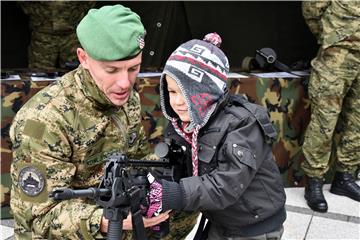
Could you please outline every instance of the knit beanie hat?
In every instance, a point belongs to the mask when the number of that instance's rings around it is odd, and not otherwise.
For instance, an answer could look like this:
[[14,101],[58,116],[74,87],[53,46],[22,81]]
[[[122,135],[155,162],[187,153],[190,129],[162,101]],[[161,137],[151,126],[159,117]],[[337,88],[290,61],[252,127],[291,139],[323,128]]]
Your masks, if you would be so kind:
[[[160,98],[162,111],[165,117],[172,122],[176,131],[186,140],[192,145],[193,171],[193,175],[197,177],[197,135],[201,127],[206,124],[219,103],[219,101],[227,91],[227,86],[226,82],[229,69],[229,62],[223,51],[219,49],[221,42],[220,36],[216,33],[210,33],[205,36],[203,40],[191,40],[179,46],[170,56],[167,61],[160,79]],[[178,125],[179,118],[171,107],[167,88],[166,75],[168,75],[175,80],[181,91],[184,97],[189,111],[190,119],[189,125],[184,129]]]

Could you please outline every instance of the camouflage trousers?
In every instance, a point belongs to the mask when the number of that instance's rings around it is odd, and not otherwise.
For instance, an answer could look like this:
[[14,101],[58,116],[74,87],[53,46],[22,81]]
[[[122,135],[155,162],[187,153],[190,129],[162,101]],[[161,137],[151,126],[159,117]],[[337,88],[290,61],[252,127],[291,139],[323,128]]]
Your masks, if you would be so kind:
[[80,46],[75,33],[63,34],[55,34],[45,33],[33,31],[32,33],[30,45],[28,49],[28,64],[29,68],[35,68],[47,70],[53,70],[57,68],[65,68],[65,62],[72,62],[77,60],[76,48]]
[[[329,159],[333,151],[336,171],[353,173],[360,164],[360,61],[360,51],[351,50],[341,47],[334,46],[324,49],[320,49],[317,56],[312,62],[313,69],[310,77],[309,88],[309,95],[311,103],[311,119],[306,131],[303,147],[303,151],[306,158],[302,165],[305,174],[311,177],[322,177],[329,170]],[[337,141],[334,141],[335,132],[338,138]]]

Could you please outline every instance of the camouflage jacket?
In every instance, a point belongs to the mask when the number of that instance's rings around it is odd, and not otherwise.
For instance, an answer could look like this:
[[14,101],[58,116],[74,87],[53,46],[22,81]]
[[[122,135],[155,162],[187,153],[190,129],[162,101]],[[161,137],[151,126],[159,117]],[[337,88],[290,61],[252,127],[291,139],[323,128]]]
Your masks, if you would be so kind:
[[32,30],[45,33],[62,34],[74,32],[77,25],[80,21],[85,15],[89,9],[95,6],[96,2],[94,1],[22,1],[18,2],[19,6],[23,9],[24,13],[28,15],[30,19],[30,27]]
[[81,67],[65,75],[58,81],[50,85],[39,92],[23,106],[17,114],[11,127],[10,134],[13,146],[13,161],[11,167],[11,176],[13,183],[11,194],[11,206],[16,224],[15,235],[17,239],[80,239],[89,239],[99,236],[99,225],[102,214],[102,210],[92,201],[84,199],[76,199],[58,202],[48,198],[48,194],[53,190],[61,188],[80,188],[97,187],[103,172],[104,161],[103,154],[113,151],[118,151],[124,153],[133,158],[152,157],[147,155],[150,151],[141,122],[140,101],[138,93],[133,91],[127,103],[121,107],[114,107],[95,84],[88,71]]
[[322,45],[322,48],[326,48],[335,44],[339,44],[343,46],[358,50],[360,49],[360,3],[357,1],[336,1],[304,1],[302,4],[302,9],[304,18],[313,34],[317,37],[318,43]]

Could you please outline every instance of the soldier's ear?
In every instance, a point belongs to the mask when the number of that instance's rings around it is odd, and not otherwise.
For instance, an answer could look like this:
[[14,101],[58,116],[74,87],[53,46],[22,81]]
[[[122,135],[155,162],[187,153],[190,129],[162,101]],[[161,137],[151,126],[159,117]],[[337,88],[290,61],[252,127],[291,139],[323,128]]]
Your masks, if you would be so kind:
[[88,64],[89,58],[87,54],[84,49],[80,48],[77,48],[77,53],[78,59],[81,65],[86,69],[88,69]]

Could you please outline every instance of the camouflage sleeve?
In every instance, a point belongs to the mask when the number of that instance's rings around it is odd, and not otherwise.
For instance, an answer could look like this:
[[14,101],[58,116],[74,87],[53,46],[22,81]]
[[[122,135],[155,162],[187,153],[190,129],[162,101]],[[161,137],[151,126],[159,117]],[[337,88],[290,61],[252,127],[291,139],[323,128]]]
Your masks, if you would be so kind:
[[331,1],[303,1],[302,4],[302,13],[305,20],[305,21],[309,27],[310,30],[314,35],[318,40],[322,32],[321,22],[321,18],[323,14],[327,8],[331,3]]
[[71,187],[73,179],[76,173],[76,166],[70,160],[72,154],[72,150],[66,130],[62,128],[61,120],[62,116],[56,111],[50,111],[42,110],[39,115],[34,114],[34,109],[20,109],[10,129],[10,135],[13,146],[13,161],[11,167],[12,186],[11,199],[11,206],[14,216],[16,226],[15,229],[15,236],[20,239],[92,239],[99,234],[99,228],[102,212],[94,203],[88,200],[76,199],[58,202],[52,200],[48,196],[51,191],[57,189]]

